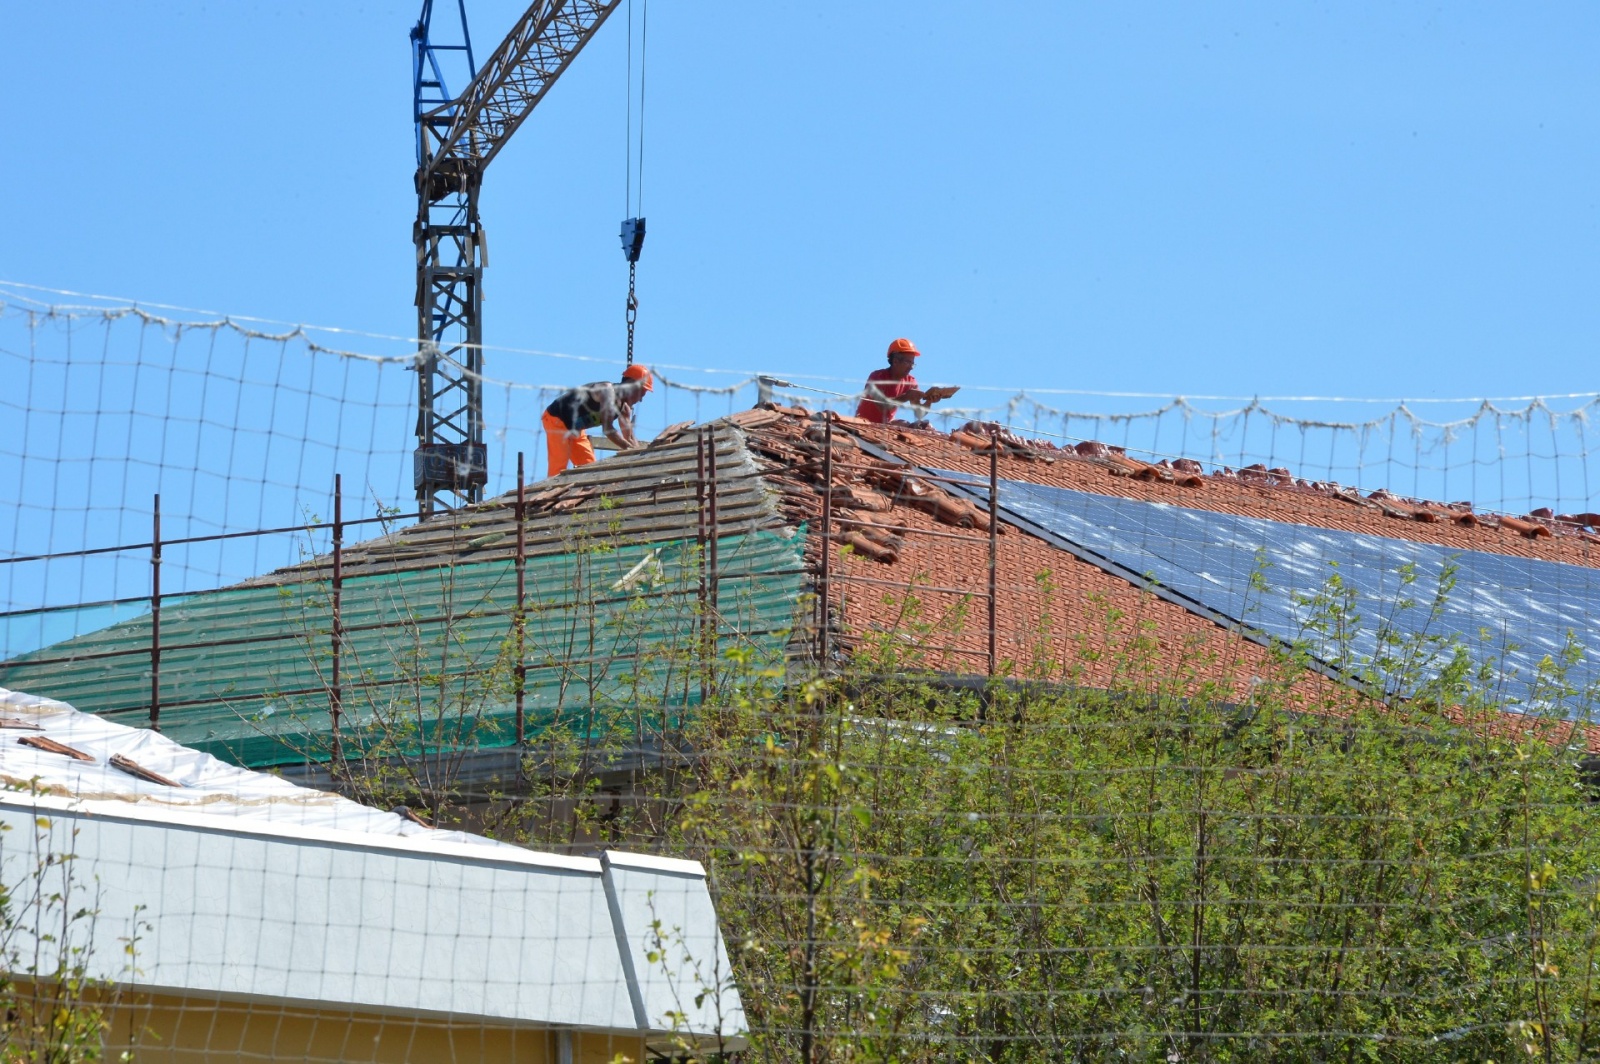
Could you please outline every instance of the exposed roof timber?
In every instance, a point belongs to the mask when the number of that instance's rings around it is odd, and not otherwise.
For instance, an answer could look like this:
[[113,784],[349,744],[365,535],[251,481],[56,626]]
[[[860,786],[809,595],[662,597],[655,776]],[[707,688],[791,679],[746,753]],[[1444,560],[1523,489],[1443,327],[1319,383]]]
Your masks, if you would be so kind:
[[[636,452],[627,452],[526,487],[528,510],[524,534],[527,558],[565,554],[587,536],[603,535],[614,522],[625,520],[627,539],[637,544],[695,537],[699,520],[696,497],[696,431],[686,431]],[[416,571],[465,562],[508,560],[515,557],[516,530],[515,491],[457,511],[343,548],[344,575]],[[721,537],[782,525],[772,494],[744,446],[741,430],[726,422],[715,422],[707,430],[716,440],[717,532]],[[332,556],[323,555],[246,582],[243,586],[278,585],[328,578]]]

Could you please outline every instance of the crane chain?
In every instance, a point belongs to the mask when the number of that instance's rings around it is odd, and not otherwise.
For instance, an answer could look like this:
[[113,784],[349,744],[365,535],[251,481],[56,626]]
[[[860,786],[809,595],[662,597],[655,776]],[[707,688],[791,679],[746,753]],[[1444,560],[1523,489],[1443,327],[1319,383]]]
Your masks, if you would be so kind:
[[638,304],[635,292],[635,281],[636,265],[633,261],[629,263],[629,287],[626,307],[627,339],[626,364],[631,367],[634,363],[634,341]]

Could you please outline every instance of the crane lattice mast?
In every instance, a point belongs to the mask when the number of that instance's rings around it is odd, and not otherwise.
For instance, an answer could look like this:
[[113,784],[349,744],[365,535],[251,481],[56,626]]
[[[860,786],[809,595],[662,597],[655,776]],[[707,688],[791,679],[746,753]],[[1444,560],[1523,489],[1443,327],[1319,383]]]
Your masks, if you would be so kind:
[[[488,471],[483,419],[482,275],[487,263],[487,247],[479,215],[479,197],[485,168],[622,0],[536,0],[480,69],[473,66],[463,0],[456,0],[463,44],[437,45],[430,40],[433,0],[424,0],[421,18],[412,32],[418,167],[416,178],[418,213],[414,231],[417,261],[418,357],[418,413],[414,476],[419,512],[425,515],[481,501]],[[464,52],[470,83],[458,97],[449,97],[444,71],[451,53]]]

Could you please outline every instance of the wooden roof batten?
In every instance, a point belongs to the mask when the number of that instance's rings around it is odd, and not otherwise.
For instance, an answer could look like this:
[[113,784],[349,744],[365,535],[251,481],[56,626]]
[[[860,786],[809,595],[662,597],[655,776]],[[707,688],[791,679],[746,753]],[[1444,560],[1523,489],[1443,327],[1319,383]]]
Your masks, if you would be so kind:
[[[779,511],[774,491],[766,484],[736,420],[726,418],[699,426],[675,426],[643,449],[621,453],[588,466],[575,468],[526,488],[525,557],[533,558],[567,554],[585,541],[615,537],[636,544],[693,539],[701,528],[697,491],[697,438],[702,428],[715,442],[716,533],[720,539],[763,529],[787,534],[791,529]],[[345,547],[341,565],[345,578],[424,571],[460,564],[515,560],[516,554],[516,491]],[[245,582],[238,586],[282,586],[328,579],[332,572],[332,556],[324,554]]]

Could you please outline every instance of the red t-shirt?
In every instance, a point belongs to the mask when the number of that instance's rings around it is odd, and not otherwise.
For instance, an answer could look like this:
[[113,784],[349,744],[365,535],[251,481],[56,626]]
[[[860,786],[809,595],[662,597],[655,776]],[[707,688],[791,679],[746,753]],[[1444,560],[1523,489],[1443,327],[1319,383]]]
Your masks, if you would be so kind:
[[[908,375],[902,378],[894,378],[889,367],[871,372],[867,379],[869,393],[874,388],[887,399],[897,399],[918,388],[914,376]],[[896,407],[872,398],[862,398],[855,416],[861,419],[880,424],[885,424],[895,419]]]

